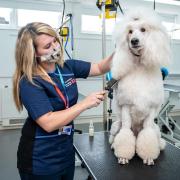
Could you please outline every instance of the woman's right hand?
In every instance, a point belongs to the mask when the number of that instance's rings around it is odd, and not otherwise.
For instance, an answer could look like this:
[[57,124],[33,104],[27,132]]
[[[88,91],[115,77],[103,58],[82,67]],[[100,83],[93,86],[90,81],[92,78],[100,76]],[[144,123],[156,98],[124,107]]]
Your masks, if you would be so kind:
[[98,91],[100,92],[96,92],[92,93],[89,95],[83,100],[81,102],[84,106],[86,109],[91,109],[89,108],[97,107],[105,98],[106,91]]

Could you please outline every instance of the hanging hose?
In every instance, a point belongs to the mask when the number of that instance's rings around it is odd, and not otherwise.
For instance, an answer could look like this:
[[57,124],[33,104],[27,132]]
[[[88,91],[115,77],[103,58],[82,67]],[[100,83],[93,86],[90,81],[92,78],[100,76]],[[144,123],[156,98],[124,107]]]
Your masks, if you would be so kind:
[[69,34],[68,34],[64,47],[64,49],[69,59],[72,59],[67,50],[68,49],[66,49],[69,38]]
[[71,16],[70,15],[70,19],[71,33],[71,50],[73,53],[74,47],[74,41],[73,28],[72,18],[72,14],[70,14]]

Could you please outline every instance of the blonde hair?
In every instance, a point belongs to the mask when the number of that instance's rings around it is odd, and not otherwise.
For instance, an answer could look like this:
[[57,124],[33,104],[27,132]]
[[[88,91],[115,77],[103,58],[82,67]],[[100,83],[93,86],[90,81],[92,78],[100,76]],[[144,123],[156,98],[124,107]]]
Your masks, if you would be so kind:
[[23,107],[19,93],[19,84],[22,77],[24,76],[26,77],[28,81],[35,85],[33,81],[33,77],[38,75],[39,76],[43,79],[51,83],[51,84],[55,84],[53,82],[47,73],[43,68],[38,62],[35,56],[36,49],[35,40],[38,35],[45,34],[49,35],[56,38],[60,45],[61,51],[61,55],[57,63],[61,66],[63,66],[64,62],[63,53],[63,48],[61,39],[53,28],[47,24],[38,22],[34,22],[28,24],[20,29],[16,43],[15,54],[16,63],[16,67],[15,72],[13,78],[13,95],[15,104],[19,112],[20,111],[24,108]]

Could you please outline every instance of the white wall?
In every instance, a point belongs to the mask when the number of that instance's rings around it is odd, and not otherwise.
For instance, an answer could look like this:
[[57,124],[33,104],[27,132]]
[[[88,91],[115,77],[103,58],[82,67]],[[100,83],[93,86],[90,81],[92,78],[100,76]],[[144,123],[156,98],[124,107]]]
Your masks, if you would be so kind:
[[[74,57],[77,59],[82,59],[87,61],[96,62],[101,59],[102,55],[101,35],[97,35],[87,34],[81,33],[81,14],[98,15],[100,11],[98,9],[95,4],[96,2],[95,0],[85,1],[76,0],[66,3],[66,13],[73,13],[74,35],[74,40],[75,48]],[[0,90],[0,95],[6,88],[7,92],[11,92],[12,86],[12,76],[15,68],[14,51],[15,43],[17,35],[18,29],[0,29]],[[31,9],[50,10],[62,11],[62,4],[55,0],[30,0],[32,1],[24,0],[0,0],[0,6],[4,7],[25,8]],[[170,68],[170,74],[177,74],[174,78],[169,77],[166,82],[180,85],[180,66],[180,41],[172,41],[173,63]],[[86,80],[78,80],[79,90],[82,94],[87,95],[91,92],[102,89],[102,77],[97,78],[90,78]],[[7,111],[11,111],[14,113],[9,115],[14,118],[24,116],[24,113],[19,115],[15,110],[11,94],[5,94],[2,102],[2,97],[0,97],[0,116],[1,120],[7,116]],[[163,13],[177,14],[177,19],[180,24],[180,6],[167,6],[159,4],[155,6],[157,11]],[[120,1],[123,8],[128,9],[134,7],[135,5],[142,6],[142,5],[153,9],[153,3],[148,2],[144,2],[141,0],[124,0]],[[81,115],[82,119],[86,117],[102,117],[102,104],[100,107],[86,111]],[[106,55],[108,55],[114,50],[114,46],[111,41],[111,37],[107,35],[106,48]]]

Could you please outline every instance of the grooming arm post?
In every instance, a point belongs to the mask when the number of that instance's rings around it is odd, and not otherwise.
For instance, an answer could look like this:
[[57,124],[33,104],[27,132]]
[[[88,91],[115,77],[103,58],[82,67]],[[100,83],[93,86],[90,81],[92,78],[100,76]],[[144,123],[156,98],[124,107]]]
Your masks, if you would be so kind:
[[[102,3],[102,8],[101,6],[102,14],[102,58],[104,59],[106,56],[106,36],[105,21],[105,4],[106,0],[103,0]],[[107,130],[107,98],[105,98],[105,100],[103,102],[103,121],[104,129]],[[106,83],[106,78],[104,74],[103,79],[103,89],[105,89]]]

